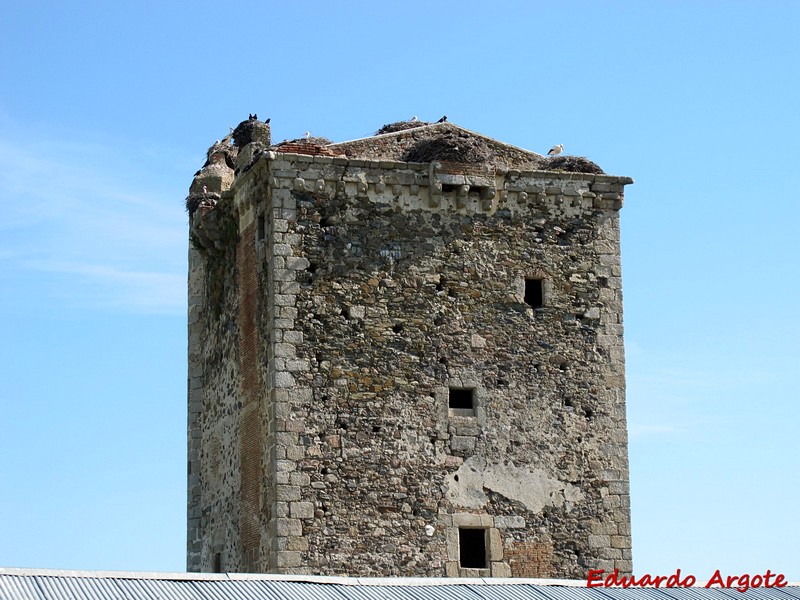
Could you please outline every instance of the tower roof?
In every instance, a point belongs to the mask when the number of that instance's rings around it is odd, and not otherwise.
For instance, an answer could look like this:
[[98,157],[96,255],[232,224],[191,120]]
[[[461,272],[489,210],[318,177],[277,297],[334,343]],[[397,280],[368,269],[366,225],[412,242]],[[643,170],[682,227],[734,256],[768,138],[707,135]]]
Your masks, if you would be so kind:
[[568,155],[548,157],[489,137],[448,122],[432,123],[402,121],[383,126],[374,136],[332,144],[327,147],[355,158],[412,162],[428,162],[439,161],[469,163],[492,164],[497,167],[527,170],[558,170],[602,174],[602,168],[586,158]]

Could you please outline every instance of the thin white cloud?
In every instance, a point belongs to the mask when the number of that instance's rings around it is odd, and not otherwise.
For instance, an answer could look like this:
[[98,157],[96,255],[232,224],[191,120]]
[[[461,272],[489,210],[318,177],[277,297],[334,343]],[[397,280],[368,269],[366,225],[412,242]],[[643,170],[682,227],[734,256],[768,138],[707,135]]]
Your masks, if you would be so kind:
[[116,309],[128,312],[179,314],[186,311],[186,276],[182,274],[160,272],[128,271],[100,264],[86,264],[31,260],[24,263],[29,270],[45,273],[67,275],[71,285],[67,286],[61,285],[56,293],[60,296],[60,300],[67,302],[76,307],[103,309]]
[[[0,264],[5,287],[33,286],[50,297],[38,298],[45,303],[56,301],[74,307],[134,312],[180,313],[185,310],[187,219],[182,207],[182,184],[189,175],[180,174],[180,183],[155,177],[151,164],[140,163],[102,144],[59,140],[39,140],[34,143],[5,139],[0,141],[0,207],[4,213],[0,225]],[[71,276],[53,278],[53,273]]]

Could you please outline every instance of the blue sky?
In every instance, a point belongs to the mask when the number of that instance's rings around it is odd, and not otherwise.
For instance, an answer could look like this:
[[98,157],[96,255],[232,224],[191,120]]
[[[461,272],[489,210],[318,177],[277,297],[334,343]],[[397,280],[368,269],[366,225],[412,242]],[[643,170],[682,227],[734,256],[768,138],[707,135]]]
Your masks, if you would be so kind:
[[274,140],[299,137],[307,130],[340,141],[366,136],[389,122],[416,116],[431,121],[445,114],[456,124],[537,152],[562,142],[567,153],[588,156],[611,174],[632,176],[622,220],[634,558],[635,573],[670,574],[678,567],[704,580],[718,568],[729,574],[779,572],[800,581],[797,406],[798,326],[798,99],[800,95],[800,2],[670,2],[238,2],[227,8],[219,2],[16,2],[0,1],[0,385],[0,566],[55,568],[181,571],[184,563],[187,218],[181,204],[208,145],[253,111],[272,120]]

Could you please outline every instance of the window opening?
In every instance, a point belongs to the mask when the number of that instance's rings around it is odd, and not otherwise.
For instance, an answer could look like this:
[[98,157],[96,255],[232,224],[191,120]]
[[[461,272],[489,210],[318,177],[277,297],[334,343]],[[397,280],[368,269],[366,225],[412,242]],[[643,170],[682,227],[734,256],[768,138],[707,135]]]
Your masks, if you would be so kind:
[[525,278],[525,289],[524,302],[529,305],[535,308],[542,307],[543,305],[543,280],[532,278],[529,279]]
[[459,528],[459,546],[460,568],[477,568],[481,569],[486,568],[487,564],[486,555],[486,529],[463,528]]
[[257,235],[256,240],[260,242],[265,240],[265,231],[266,233],[265,224],[265,218],[264,214],[259,214],[257,220]]
[[454,409],[464,409],[474,411],[474,389],[469,389],[449,388],[449,408]]
[[221,554],[222,553],[218,552],[214,554],[212,572],[217,573],[222,573],[221,558]]
[[448,406],[450,410],[450,415],[463,416],[475,416],[475,400],[474,389],[454,388],[449,388]]

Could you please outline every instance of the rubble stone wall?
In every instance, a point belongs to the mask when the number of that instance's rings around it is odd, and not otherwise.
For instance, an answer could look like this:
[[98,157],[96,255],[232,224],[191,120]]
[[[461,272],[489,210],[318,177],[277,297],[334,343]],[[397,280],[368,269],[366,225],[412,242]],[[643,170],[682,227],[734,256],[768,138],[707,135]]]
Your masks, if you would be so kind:
[[[228,571],[261,569],[273,572],[373,576],[499,576],[584,577],[591,567],[631,572],[631,555],[618,212],[627,178],[585,174],[483,169],[458,171],[457,166],[266,153],[236,182],[227,197],[239,222],[240,248],[258,260],[237,258],[223,278],[228,283],[221,312],[190,308],[190,373],[203,373],[190,381],[190,461],[199,479],[199,496],[190,496],[190,570],[212,570],[214,553],[223,547],[223,568]],[[459,529],[484,529],[486,565],[480,569],[460,567]],[[258,486],[260,556],[256,560],[240,520],[254,505],[252,486]],[[189,293],[202,307],[209,280],[202,252],[195,251]],[[259,437],[261,482],[245,482],[253,473],[240,449],[252,434]],[[243,275],[233,276],[233,268],[255,270],[256,309],[243,315]],[[242,328],[253,317],[259,351],[245,357]],[[526,279],[541,281],[542,307],[526,302]],[[470,390],[472,408],[450,407],[451,390]],[[257,409],[259,428],[245,423],[250,403]],[[192,435],[201,440],[192,463]]]
[[[210,256],[208,252],[191,245],[189,261],[189,442],[188,475],[189,493],[187,549],[187,569],[191,571],[213,571],[216,561],[223,570],[236,570],[241,561],[239,516],[241,504],[240,438],[241,424],[241,377],[238,332],[236,307],[240,301],[233,267],[224,268],[228,261],[235,260],[233,252],[220,256]],[[222,214],[227,208],[220,205],[217,210]]]

